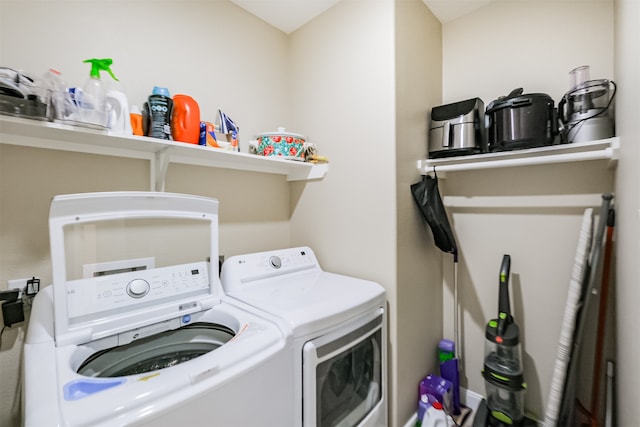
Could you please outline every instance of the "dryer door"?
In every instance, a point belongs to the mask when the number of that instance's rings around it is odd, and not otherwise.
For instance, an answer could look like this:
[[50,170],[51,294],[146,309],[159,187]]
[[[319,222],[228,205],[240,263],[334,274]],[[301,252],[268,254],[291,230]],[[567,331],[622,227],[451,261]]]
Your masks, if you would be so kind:
[[353,426],[366,425],[366,420],[379,417],[373,413],[380,412],[384,414],[383,349],[383,309],[379,310],[336,331],[306,343],[303,348],[303,426]]

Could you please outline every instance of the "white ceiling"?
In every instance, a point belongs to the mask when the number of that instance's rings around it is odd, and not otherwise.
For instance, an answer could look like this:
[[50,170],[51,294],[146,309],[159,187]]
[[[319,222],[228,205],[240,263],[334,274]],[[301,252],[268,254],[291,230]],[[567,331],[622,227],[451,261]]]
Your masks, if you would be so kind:
[[[291,33],[340,1],[341,0],[230,0],[237,5],[287,34]],[[494,0],[422,0],[440,22],[445,23],[481,7]]]
[[446,23],[464,15],[492,2],[493,0],[422,0],[441,23]]

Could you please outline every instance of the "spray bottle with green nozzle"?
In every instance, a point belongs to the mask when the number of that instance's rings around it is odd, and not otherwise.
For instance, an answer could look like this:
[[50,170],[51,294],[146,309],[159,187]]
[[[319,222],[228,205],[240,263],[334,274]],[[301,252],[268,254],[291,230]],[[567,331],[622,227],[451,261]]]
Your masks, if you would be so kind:
[[90,76],[83,87],[82,97],[80,105],[81,117],[82,121],[102,126],[106,126],[108,119],[108,114],[106,107],[106,103],[105,99],[106,93],[104,86],[100,78],[100,71],[107,71],[114,80],[118,81],[110,68],[113,62],[111,58],[98,59],[94,58],[83,61],[85,63],[91,63],[91,69]]

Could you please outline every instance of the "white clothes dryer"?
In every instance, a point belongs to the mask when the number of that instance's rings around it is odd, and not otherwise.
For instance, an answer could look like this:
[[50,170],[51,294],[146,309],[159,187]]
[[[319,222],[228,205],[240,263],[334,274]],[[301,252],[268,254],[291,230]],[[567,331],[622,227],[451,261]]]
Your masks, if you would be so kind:
[[218,275],[218,201],[208,198],[168,193],[114,192],[56,196],[49,212],[53,283],[36,296],[24,348],[23,417],[25,426],[164,426],[213,425],[236,427],[252,425],[280,427],[294,425],[293,390],[282,384],[293,380],[290,340],[276,323],[226,302]]
[[225,294],[236,301],[240,307],[248,306],[257,313],[262,313],[279,321],[283,329],[293,337],[294,377],[292,386],[295,391],[295,426],[313,427],[336,426],[387,426],[386,374],[387,344],[386,330],[385,289],[378,283],[323,271],[311,249],[306,246],[230,257],[223,264],[221,278]]

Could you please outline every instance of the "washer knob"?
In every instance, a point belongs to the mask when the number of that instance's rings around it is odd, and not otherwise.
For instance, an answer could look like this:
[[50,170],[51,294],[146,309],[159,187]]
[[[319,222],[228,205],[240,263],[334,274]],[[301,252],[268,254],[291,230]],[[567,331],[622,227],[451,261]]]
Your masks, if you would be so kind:
[[128,295],[134,298],[139,298],[144,297],[148,293],[150,289],[150,285],[146,280],[142,279],[134,279],[128,283],[126,290]]
[[278,269],[280,268],[282,264],[281,259],[277,256],[272,256],[271,258],[270,256],[269,262],[272,267],[276,269]]

